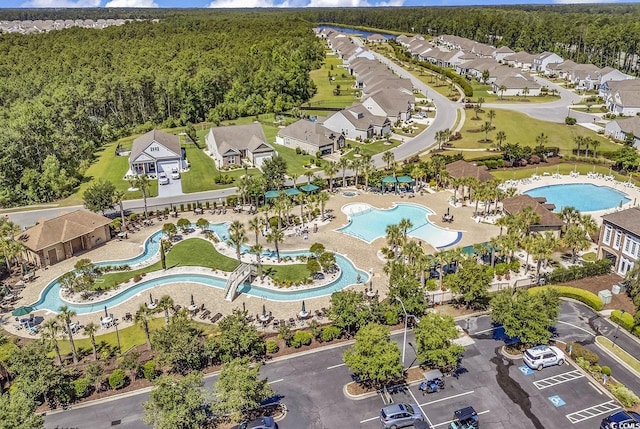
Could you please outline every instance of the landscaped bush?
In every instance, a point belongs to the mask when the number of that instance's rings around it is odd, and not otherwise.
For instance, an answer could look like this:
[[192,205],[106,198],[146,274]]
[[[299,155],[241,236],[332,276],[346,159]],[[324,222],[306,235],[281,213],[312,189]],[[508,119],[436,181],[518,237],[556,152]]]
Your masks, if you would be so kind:
[[133,281],[137,283],[138,282],[142,279],[142,276],[139,274],[135,274],[133,278]]
[[635,406],[639,401],[640,403],[640,398],[631,390],[621,383],[617,383],[610,386],[610,390],[623,406],[627,407],[631,407]]
[[634,321],[634,317],[630,313],[626,312],[622,315],[620,310],[614,310],[611,315],[611,322],[618,324],[626,330],[631,332],[633,329],[635,324]]
[[576,125],[577,121],[577,119],[572,117],[567,116],[565,119],[565,124],[570,125]]
[[611,376],[611,371],[610,367],[606,366],[602,366],[601,369],[602,374],[608,376],[608,377]]
[[575,342],[571,342],[566,344],[566,351],[569,352],[571,357],[577,360],[581,358],[588,362],[592,365],[598,364],[599,360],[599,356],[595,353],[589,350],[580,344]]
[[323,341],[328,342],[332,341],[335,339],[341,338],[340,337],[342,333],[340,329],[341,328],[339,328],[335,326],[331,325],[322,329],[322,332],[321,337]]
[[311,333],[306,331],[297,331],[293,336],[293,338],[291,342],[291,345],[295,348],[299,348],[303,346],[303,345],[307,345],[311,344],[313,337]]
[[574,287],[564,286],[542,286],[529,289],[529,293],[536,293],[546,288],[554,288],[558,293],[560,297],[564,297],[574,299],[584,303],[597,311],[601,311],[604,305],[602,301],[598,296],[591,292]]
[[277,342],[274,340],[266,340],[266,349],[267,353],[273,354],[278,352],[279,351],[279,347]]
[[495,274],[501,276],[505,274],[509,271],[509,265],[505,263],[497,263],[499,264],[495,264]]
[[114,390],[118,390],[125,386],[126,382],[126,375],[123,369],[115,369],[109,377],[108,381],[110,386]]
[[150,380],[150,381],[155,379],[157,375],[157,369],[155,361],[151,360],[145,363],[143,367],[143,375],[145,379]]
[[385,311],[384,315],[385,319],[385,324],[391,326],[396,325],[398,322],[399,318],[397,312],[391,309],[390,309],[386,311]]
[[87,395],[89,388],[91,384],[90,380],[86,377],[82,377],[75,380],[73,384],[74,384],[75,396],[78,399],[85,397]]
[[583,278],[606,274],[610,273],[611,267],[611,261],[608,259],[602,259],[592,263],[586,263],[582,265],[574,265],[568,268],[560,267],[556,268],[553,272],[545,276],[547,283],[555,283],[566,282]]

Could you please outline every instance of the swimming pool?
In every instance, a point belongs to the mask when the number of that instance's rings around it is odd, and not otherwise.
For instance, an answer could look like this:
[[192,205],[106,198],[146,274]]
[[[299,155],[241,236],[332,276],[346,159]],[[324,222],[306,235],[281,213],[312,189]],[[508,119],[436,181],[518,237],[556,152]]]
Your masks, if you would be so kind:
[[455,245],[462,237],[462,232],[442,228],[433,224],[428,220],[428,216],[435,214],[432,210],[420,205],[408,203],[395,203],[391,209],[379,209],[364,203],[356,203],[343,206],[342,210],[349,218],[349,224],[337,230],[338,231],[353,236],[368,243],[372,242],[378,238],[386,236],[386,226],[399,223],[401,219],[408,218],[414,226],[407,232],[409,236],[425,241],[435,248],[441,248]]
[[583,183],[579,184],[562,184],[552,185],[531,189],[523,193],[535,197],[542,197],[546,198],[547,202],[555,205],[555,211],[558,212],[564,207],[572,206],[581,212],[589,212],[610,209],[626,203],[630,201],[625,194],[615,189],[605,186],[599,186],[588,183]]
[[[215,288],[224,289],[227,279],[213,275],[177,273],[139,282],[116,295],[100,301],[94,301],[80,304],[64,301],[60,295],[60,286],[56,279],[49,283],[43,290],[38,301],[31,305],[37,309],[43,309],[57,312],[61,305],[65,304],[78,314],[84,314],[103,311],[105,306],[109,308],[116,306],[144,292],[159,286],[174,283],[196,283]],[[342,255],[336,254],[336,262],[342,271],[340,277],[330,284],[318,287],[293,291],[278,290],[258,287],[246,283],[238,290],[241,293],[274,301],[296,301],[329,295],[357,282],[358,277],[365,280],[369,278],[369,274],[362,270],[357,269],[351,261]],[[143,262],[158,252],[160,237],[163,233],[159,230],[145,241],[145,249],[143,253],[134,258],[118,261],[101,262],[96,264],[102,266],[131,264],[131,261]],[[215,232],[221,238],[227,234],[229,222],[209,225],[209,229]],[[306,249],[294,251],[280,252],[281,256],[297,256],[310,254]]]

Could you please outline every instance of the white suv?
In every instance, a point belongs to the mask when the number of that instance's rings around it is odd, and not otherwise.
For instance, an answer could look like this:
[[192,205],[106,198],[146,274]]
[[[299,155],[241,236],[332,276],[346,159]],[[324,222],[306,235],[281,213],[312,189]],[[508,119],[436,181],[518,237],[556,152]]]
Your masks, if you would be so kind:
[[565,355],[560,349],[554,346],[539,345],[528,349],[525,351],[523,359],[526,365],[533,369],[541,370],[545,367],[556,365],[563,365],[565,360]]
[[180,179],[180,173],[178,169],[178,168],[173,167],[171,171],[171,178],[175,180]]
[[169,184],[169,179],[164,172],[160,172],[158,176],[158,183],[161,185],[165,185]]

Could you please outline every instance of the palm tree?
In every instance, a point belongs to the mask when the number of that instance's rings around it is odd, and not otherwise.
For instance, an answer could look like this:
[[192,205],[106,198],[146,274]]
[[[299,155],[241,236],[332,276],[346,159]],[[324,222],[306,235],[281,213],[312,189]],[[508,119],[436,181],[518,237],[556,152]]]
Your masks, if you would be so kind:
[[90,322],[85,325],[84,330],[84,334],[89,336],[91,341],[94,359],[94,361],[98,359],[97,354],[97,350],[95,338],[95,335],[98,330],[98,326],[95,322]]
[[248,221],[249,228],[255,235],[255,242],[257,245],[259,238],[259,234],[262,230],[265,224],[263,219],[259,216],[255,216]]
[[481,127],[481,132],[482,130],[485,134],[485,138],[484,141],[487,142],[489,141],[488,136],[488,131],[489,133],[492,129],[491,123],[487,121],[485,121],[483,125]]
[[571,206],[566,206],[561,209],[560,216],[564,222],[567,229],[571,226],[571,224],[579,220],[580,218],[580,213],[575,207]]
[[492,122],[493,120],[496,116],[496,114],[495,110],[491,109],[488,113],[487,116],[489,120],[489,125],[492,126]]
[[420,254],[424,252],[421,246],[418,245],[418,243],[412,240],[408,240],[410,241],[406,241],[402,249],[403,255],[407,257],[410,266],[414,266],[415,261],[419,258]]
[[585,142],[585,137],[581,136],[576,136],[575,138],[574,136],[574,141],[577,147],[577,156],[580,156],[580,151],[581,147]]
[[146,174],[138,175],[132,180],[133,187],[140,189],[143,198],[144,210],[144,214],[146,220],[148,218],[147,203],[147,197],[149,192],[150,186],[150,178]]
[[302,226],[304,226],[304,207],[306,199],[306,195],[302,193],[298,194],[294,197],[295,202],[300,206],[300,219],[302,223]]
[[540,215],[534,211],[532,207],[526,207],[517,215],[519,230],[525,235],[529,235],[531,226],[540,223]]
[[157,305],[157,309],[164,312],[165,322],[166,325],[170,324],[169,323],[169,310],[173,308],[174,304],[174,301],[171,296],[167,295],[163,295],[159,300]]
[[559,241],[551,232],[547,232],[543,235],[536,235],[533,240],[531,252],[533,257],[536,261],[536,280],[539,280],[540,271],[543,261],[546,261],[550,258],[557,248],[559,244]]
[[330,192],[333,192],[333,179],[339,168],[338,167],[336,163],[332,161],[327,161],[323,169],[326,178],[327,178],[329,186]]
[[76,350],[72,331],[70,326],[71,322],[71,318],[76,317],[76,312],[72,310],[66,305],[62,305],[58,311],[58,318],[65,324],[70,343],[72,354],[74,364],[78,362],[78,356]]
[[400,229],[402,233],[403,239],[405,242],[407,239],[407,232],[413,227],[413,223],[407,218],[402,218],[399,223],[398,226]]
[[120,212],[121,222],[121,231],[125,231],[126,229],[126,219],[124,213],[125,213],[123,203],[123,201],[126,195],[125,191],[121,190],[115,190],[112,197],[113,197],[113,202],[117,204],[119,208]]
[[500,97],[501,101],[503,99],[503,95],[507,88],[505,85],[500,85],[499,87]]
[[576,263],[578,252],[586,249],[591,245],[591,240],[587,236],[586,231],[578,225],[575,224],[568,228],[562,240],[563,245],[571,250],[572,256],[572,263]]
[[284,232],[278,227],[276,228],[272,228],[266,237],[267,242],[273,243],[276,251],[277,262],[280,262],[279,244],[284,240]]
[[525,267],[525,273],[527,273],[529,268],[529,263],[528,265],[529,257],[530,255],[533,250],[533,248],[535,241],[533,237],[529,235],[526,236],[520,240],[520,243],[522,247],[526,252]]
[[149,323],[151,316],[151,311],[147,308],[146,304],[142,303],[139,307],[134,316],[134,321],[138,326],[142,327],[145,334],[147,345],[149,350],[153,349],[152,348],[150,338]]
[[61,329],[60,326],[55,318],[53,318],[45,321],[42,325],[42,339],[52,345],[56,353],[58,359],[59,365],[62,365],[62,360],[57,339]]
[[375,166],[373,165],[372,160],[370,156],[363,157],[363,161],[361,169],[362,175],[364,177],[365,183],[365,190],[369,190],[369,179],[371,175],[375,170]]
[[599,229],[598,225],[594,219],[591,214],[584,214],[579,217],[578,222],[588,235],[591,236],[596,233]]
[[600,141],[595,139],[591,139],[591,145],[593,149],[593,157],[596,158],[597,156],[597,148],[601,143]]
[[548,141],[548,137],[543,131],[541,134],[536,137],[536,139],[537,147],[543,150]]
[[248,241],[243,223],[238,220],[233,221],[229,227],[229,237],[227,241],[228,245],[235,248],[237,257],[238,263],[241,263],[241,249],[242,245]]
[[321,211],[321,216],[323,220],[324,218],[324,213],[326,204],[329,200],[331,196],[327,193],[323,191],[322,191],[316,195],[316,199],[317,201],[320,205]]
[[341,170],[342,174],[342,187],[346,187],[346,171],[349,166],[350,162],[346,157],[341,157],[337,164],[337,167]]
[[530,91],[528,87],[524,87],[522,91],[523,96],[526,98],[526,97],[529,93]]
[[387,151],[382,154],[382,161],[386,163],[386,170],[389,170],[390,168],[391,163],[395,160],[395,156],[393,152],[389,151]]
[[498,142],[498,150],[501,150],[503,142],[506,140],[506,133],[503,131],[498,131],[496,135],[496,138]]
[[387,240],[387,242],[391,248],[395,256],[397,247],[402,243],[403,239],[402,233],[400,227],[397,225],[392,224],[387,226],[385,231]]
[[363,164],[363,160],[359,158],[355,158],[351,163],[351,167],[354,171],[355,183],[356,190],[358,187],[358,175],[359,171]]
[[256,243],[249,249],[250,253],[256,255],[257,271],[262,280],[264,276],[263,276],[261,259],[263,248],[262,244]]

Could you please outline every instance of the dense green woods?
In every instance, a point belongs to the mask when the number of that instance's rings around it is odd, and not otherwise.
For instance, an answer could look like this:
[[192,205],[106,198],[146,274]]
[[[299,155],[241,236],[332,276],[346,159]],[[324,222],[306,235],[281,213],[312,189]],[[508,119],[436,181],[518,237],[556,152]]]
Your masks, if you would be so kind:
[[451,34],[498,46],[505,45],[515,50],[525,50],[532,53],[548,50],[556,52],[565,58],[580,62],[587,62],[602,66],[614,66],[629,72],[638,65],[632,55],[638,53],[640,38],[640,4],[590,5],[487,7],[373,8],[315,9],[300,11],[300,16],[313,22],[323,22],[386,29],[403,32],[435,35]]
[[290,14],[222,12],[200,16],[169,16],[156,23],[145,21],[99,30],[76,28],[36,35],[3,34],[0,38],[0,187],[0,206],[49,201],[65,196],[73,189],[96,151],[103,143],[129,133],[139,125],[149,128],[153,125],[221,120],[289,109],[309,99],[316,92],[308,72],[319,65],[323,57],[323,45],[313,34],[309,25]]

